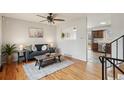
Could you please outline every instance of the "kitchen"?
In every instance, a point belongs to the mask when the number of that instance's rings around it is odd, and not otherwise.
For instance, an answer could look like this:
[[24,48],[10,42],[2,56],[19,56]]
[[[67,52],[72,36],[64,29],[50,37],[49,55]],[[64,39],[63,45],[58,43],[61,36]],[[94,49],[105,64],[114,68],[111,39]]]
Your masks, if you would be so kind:
[[111,38],[110,38],[112,34],[111,25],[111,15],[106,13],[101,13],[103,14],[91,14],[87,16],[87,60],[88,62],[97,63],[99,64],[100,63],[99,58],[99,56],[104,56],[105,54],[105,48],[107,45],[107,56],[110,56],[111,54],[111,46],[108,44],[111,42]]
[[108,46],[107,49],[108,50],[107,53],[110,54],[111,54],[111,47],[109,45],[109,41],[108,43],[106,39],[107,37],[108,31],[105,29],[101,29],[99,30],[92,30],[91,38],[92,36],[91,47],[93,48],[91,48],[93,52],[105,53],[105,47]]
[[88,62],[96,63],[100,63],[99,58],[99,56],[104,56],[105,54],[105,48],[107,45],[107,51],[106,49],[107,53],[106,52],[107,56],[110,56],[111,54],[111,46],[109,44],[111,40],[110,41],[111,33],[111,25],[104,25],[106,26],[93,27],[88,29],[88,55],[87,59],[88,57]]

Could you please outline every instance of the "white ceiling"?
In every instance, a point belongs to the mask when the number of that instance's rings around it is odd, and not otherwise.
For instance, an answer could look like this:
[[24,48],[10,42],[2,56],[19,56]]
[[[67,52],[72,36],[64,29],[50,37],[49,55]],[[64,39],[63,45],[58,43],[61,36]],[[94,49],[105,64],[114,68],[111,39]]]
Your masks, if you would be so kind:
[[[35,22],[39,22],[40,23],[40,21],[45,20],[44,18],[36,16],[37,15],[48,16],[48,14],[46,13],[5,13],[1,14],[2,16],[14,18],[23,20]],[[76,13],[54,13],[56,14],[56,18],[65,19],[65,21],[69,21],[69,20],[81,17],[82,16],[81,12],[80,14]],[[56,21],[55,24],[63,23],[64,22],[60,22]],[[46,20],[45,22],[41,22],[42,23],[49,24]]]
[[[102,26],[111,25],[111,14],[107,13],[91,13],[93,14],[89,13],[91,14],[87,14],[87,20],[88,28],[97,27]],[[107,24],[100,24],[101,22],[103,23],[103,22]]]
[[[111,23],[111,21],[110,14],[102,13],[91,13],[87,14],[83,13],[54,13],[58,15],[57,16],[56,18],[61,18],[66,20],[64,21],[72,20],[70,19],[75,19],[83,16],[87,16],[87,24],[88,28],[100,26],[104,26],[99,23],[101,22],[105,22],[107,23],[103,25],[110,25]],[[40,22],[42,20],[43,20],[45,19],[37,16],[36,15],[38,14],[43,16],[47,16],[49,14],[45,13],[4,13],[0,14],[1,15],[7,17],[9,17],[23,20],[35,22]],[[55,24],[59,24],[64,22],[55,22]],[[43,23],[48,24],[48,22],[41,22]]]

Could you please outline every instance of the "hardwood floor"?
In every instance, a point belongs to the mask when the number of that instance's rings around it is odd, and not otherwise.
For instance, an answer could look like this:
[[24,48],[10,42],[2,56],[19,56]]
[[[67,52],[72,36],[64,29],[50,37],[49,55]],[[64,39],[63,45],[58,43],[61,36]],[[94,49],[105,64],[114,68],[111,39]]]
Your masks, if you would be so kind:
[[[74,64],[68,67],[56,72],[45,77],[41,78],[41,80],[100,80],[101,78],[101,66],[100,64],[96,64],[87,62],[82,62],[82,61],[70,58],[66,58],[66,60],[70,60],[74,62]],[[26,63],[21,63],[17,65],[15,65],[14,63],[10,65],[6,65],[3,70],[4,71],[0,72],[0,80],[26,80],[28,79],[24,71],[23,66]],[[29,64],[32,62],[28,62]]]

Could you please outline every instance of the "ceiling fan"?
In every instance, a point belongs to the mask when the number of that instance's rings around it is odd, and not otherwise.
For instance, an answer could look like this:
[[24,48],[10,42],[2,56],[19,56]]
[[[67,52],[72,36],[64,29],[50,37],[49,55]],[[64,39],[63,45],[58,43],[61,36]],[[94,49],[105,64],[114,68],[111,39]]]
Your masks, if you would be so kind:
[[48,23],[52,23],[55,24],[55,21],[66,21],[64,19],[60,19],[56,18],[57,14],[49,13],[48,12],[48,16],[44,17],[46,16],[38,15],[36,15],[36,16],[44,18],[46,20],[39,21],[41,22],[48,21]]

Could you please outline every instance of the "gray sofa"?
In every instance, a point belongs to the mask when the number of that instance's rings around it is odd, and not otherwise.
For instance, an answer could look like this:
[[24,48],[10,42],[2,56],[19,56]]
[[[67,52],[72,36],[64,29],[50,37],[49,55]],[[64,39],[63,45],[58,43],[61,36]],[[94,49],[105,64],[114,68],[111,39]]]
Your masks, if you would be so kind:
[[30,50],[32,51],[27,50],[26,55],[28,60],[30,60],[34,59],[35,56],[44,55],[46,53],[54,53],[56,49],[56,48],[49,47],[44,51],[42,50],[42,46],[45,45],[49,46],[47,45],[49,44],[36,44],[35,46],[37,50],[38,51],[34,51]]

